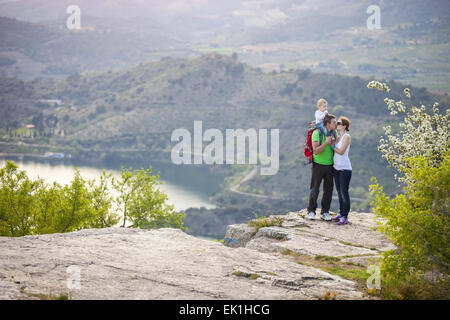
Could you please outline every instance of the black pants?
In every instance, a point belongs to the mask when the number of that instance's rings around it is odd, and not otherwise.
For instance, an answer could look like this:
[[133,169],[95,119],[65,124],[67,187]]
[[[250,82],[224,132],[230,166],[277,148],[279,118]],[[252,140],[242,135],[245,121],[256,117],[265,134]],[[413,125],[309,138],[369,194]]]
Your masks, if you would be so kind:
[[324,181],[323,188],[323,193],[321,205],[321,213],[329,212],[331,202],[332,198],[333,188],[333,165],[323,165],[313,162],[312,165],[312,169],[310,189],[309,203],[308,208],[308,212],[315,212],[317,207],[317,200],[319,193],[322,180]]
[[350,198],[348,190],[352,174],[352,170],[334,170],[334,177],[337,191],[339,199],[340,215],[346,217],[347,217],[350,210]]

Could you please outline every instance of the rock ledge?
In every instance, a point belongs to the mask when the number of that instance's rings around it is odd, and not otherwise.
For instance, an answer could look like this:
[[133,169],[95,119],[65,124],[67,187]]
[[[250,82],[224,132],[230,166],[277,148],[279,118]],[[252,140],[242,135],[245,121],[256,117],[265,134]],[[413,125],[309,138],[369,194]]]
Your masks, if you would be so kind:
[[[335,292],[338,299],[359,299],[363,296],[353,281],[346,280],[316,268],[296,263],[280,253],[284,248],[310,255],[320,254],[333,256],[374,254],[389,247],[389,243],[370,228],[365,218],[359,221],[356,215],[352,217],[353,225],[344,226],[340,229],[320,221],[306,221],[299,212],[285,214],[282,227],[262,228],[255,234],[245,225],[228,225],[226,246],[219,243],[190,236],[178,229],[169,228],[153,230],[114,228],[82,230],[70,233],[20,237],[16,238],[0,237],[0,299],[37,299],[43,295],[67,294],[72,299],[317,299],[329,291]],[[80,270],[79,290],[67,284],[73,277],[72,270]],[[341,241],[353,242],[346,244]]]

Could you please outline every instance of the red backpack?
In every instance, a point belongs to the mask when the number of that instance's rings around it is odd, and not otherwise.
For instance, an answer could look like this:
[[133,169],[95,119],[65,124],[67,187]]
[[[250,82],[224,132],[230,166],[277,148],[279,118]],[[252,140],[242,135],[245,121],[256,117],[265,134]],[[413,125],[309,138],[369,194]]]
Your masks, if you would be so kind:
[[[308,128],[306,136],[306,141],[304,150],[304,154],[307,159],[307,163],[305,164],[311,164],[313,160],[313,153],[312,140],[312,136],[313,132],[317,129],[315,125],[313,127],[311,122],[309,122]],[[322,143],[323,135],[322,131],[318,129],[319,133],[319,145]]]

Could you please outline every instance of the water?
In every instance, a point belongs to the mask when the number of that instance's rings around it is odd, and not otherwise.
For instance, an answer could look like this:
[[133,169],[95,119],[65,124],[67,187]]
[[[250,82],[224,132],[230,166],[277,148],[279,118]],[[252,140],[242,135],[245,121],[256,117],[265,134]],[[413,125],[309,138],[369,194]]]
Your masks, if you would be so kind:
[[[208,200],[211,194],[218,191],[221,179],[209,173],[206,168],[202,168],[185,165],[178,166],[171,164],[154,162],[144,163],[133,163],[131,162],[118,164],[110,163],[105,163],[100,166],[94,167],[80,163],[48,161],[22,160],[13,160],[18,166],[20,170],[24,170],[31,179],[43,178],[46,182],[51,183],[55,181],[63,185],[71,183],[76,165],[80,170],[81,176],[86,180],[97,178],[99,177],[103,169],[119,179],[121,164],[126,168],[140,169],[142,167],[147,168],[151,165],[153,174],[160,173],[160,181],[163,183],[158,187],[168,195],[168,203],[174,205],[176,210],[184,210],[191,207],[198,207],[215,208],[215,205]],[[0,159],[0,167],[3,167],[6,161],[5,159]]]

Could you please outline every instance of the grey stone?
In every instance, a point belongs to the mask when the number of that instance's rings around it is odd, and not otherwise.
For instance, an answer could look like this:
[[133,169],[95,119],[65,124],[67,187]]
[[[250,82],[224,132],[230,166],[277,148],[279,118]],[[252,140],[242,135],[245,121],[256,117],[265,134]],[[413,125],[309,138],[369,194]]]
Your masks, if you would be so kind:
[[372,213],[350,212],[349,215],[349,224],[340,226],[333,222],[324,221],[319,218],[320,214],[316,215],[316,220],[310,220],[306,219],[307,214],[307,210],[302,210],[299,212],[289,212],[286,216],[293,221],[301,222],[306,224],[306,227],[299,227],[306,232],[314,233],[323,236],[336,239],[342,242],[348,243],[352,245],[375,249],[380,251],[384,251],[396,248],[384,235],[377,231],[379,226],[376,222],[376,216]]
[[[91,229],[62,234],[51,234],[14,238],[0,237],[0,299],[36,299],[36,294],[68,294],[71,299],[305,299],[323,297],[326,291],[337,292],[337,299],[360,299],[362,295],[356,288],[353,282],[311,267],[298,264],[285,258],[280,253],[268,253],[246,248],[230,248],[219,243],[190,236],[180,230],[171,228],[150,230],[119,228]],[[75,266],[80,272],[80,289],[68,287],[67,282],[72,275],[68,271],[68,266]],[[241,275],[257,274],[256,279]],[[257,239],[269,239],[264,236]]]
[[[366,248],[344,244],[335,239],[294,229],[284,229],[280,227],[266,227],[260,229],[256,235],[247,243],[246,247],[263,252],[272,252],[276,251],[281,252],[287,249],[301,254],[305,254],[311,256],[322,255],[339,257],[349,255],[355,255],[372,254],[375,252]],[[285,234],[285,240],[279,240],[274,237],[278,234]]]
[[[248,232],[233,232],[234,241],[242,246],[255,250],[263,252],[281,252],[287,249],[302,254],[313,256],[321,255],[337,257],[354,256],[366,256],[379,255],[379,252],[395,248],[385,237],[385,236],[377,231],[378,226],[375,220],[375,215],[371,213],[350,213],[350,223],[346,225],[340,226],[333,222],[320,220],[320,218],[313,220],[306,219],[307,210],[302,210],[298,212],[290,212],[285,215],[276,217],[282,218],[283,222],[281,227],[276,226],[260,228],[256,234]],[[228,230],[235,230],[234,226],[228,226]],[[241,241],[240,235],[245,236]],[[226,241],[224,244],[230,246]]]
[[226,233],[224,239],[224,245],[231,247],[245,247],[248,241],[255,235],[256,231],[256,227],[250,227],[245,224],[237,224],[233,225],[228,225],[226,229]]

